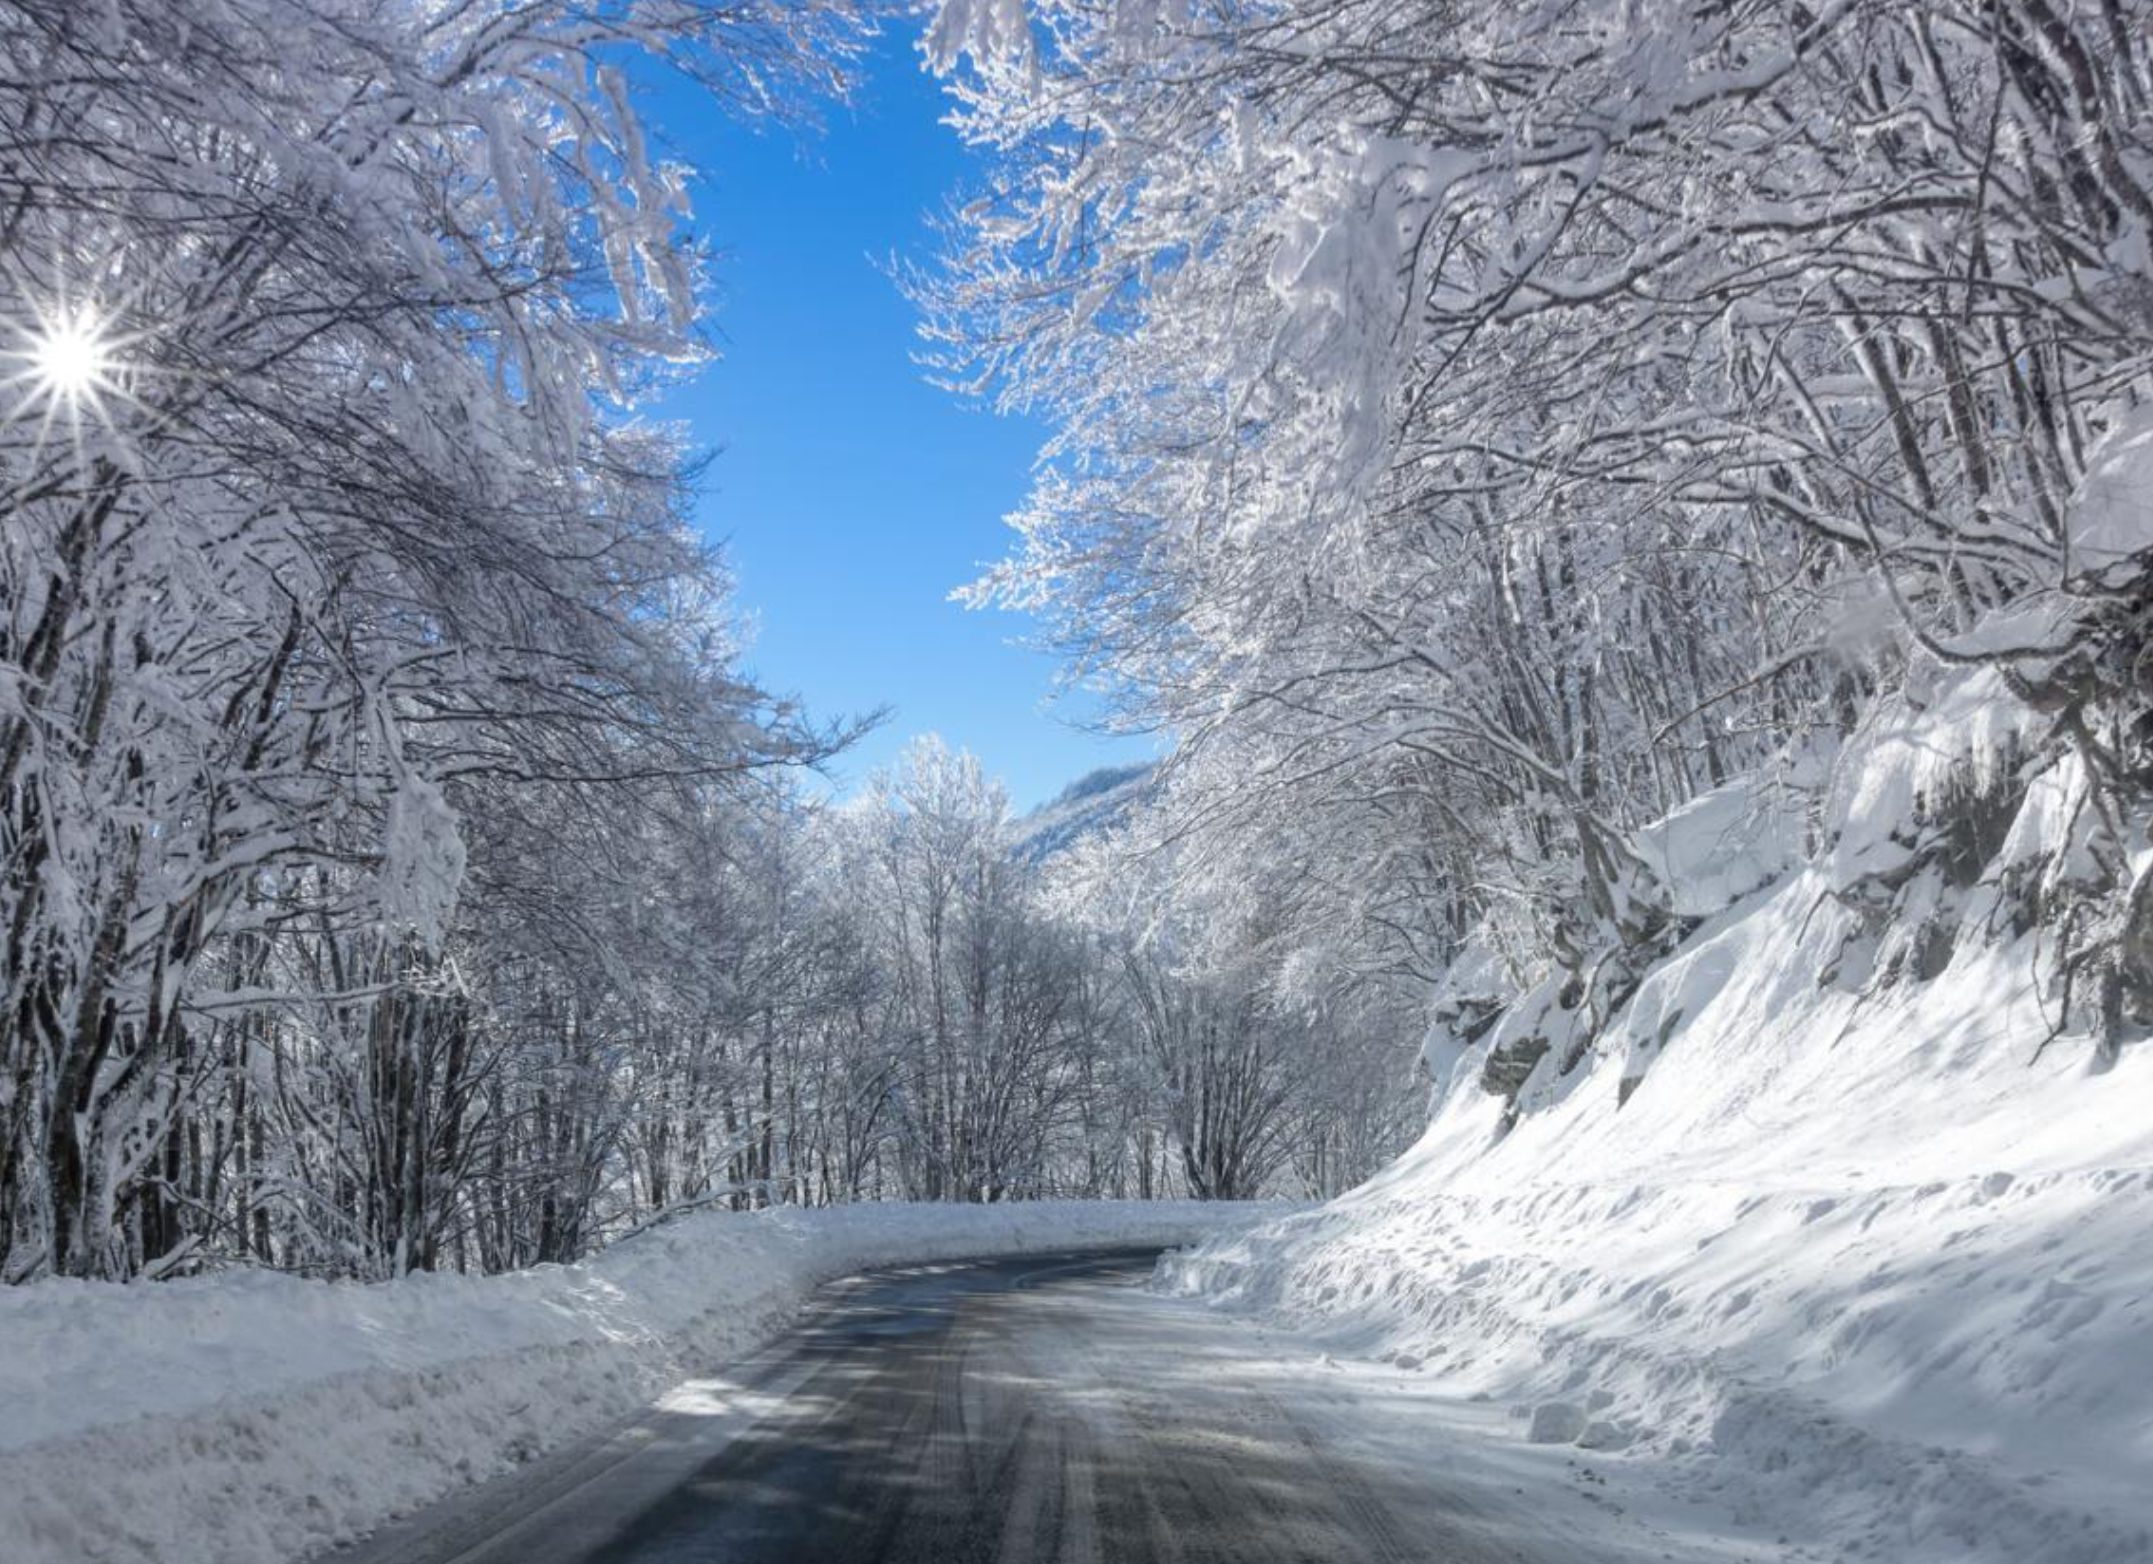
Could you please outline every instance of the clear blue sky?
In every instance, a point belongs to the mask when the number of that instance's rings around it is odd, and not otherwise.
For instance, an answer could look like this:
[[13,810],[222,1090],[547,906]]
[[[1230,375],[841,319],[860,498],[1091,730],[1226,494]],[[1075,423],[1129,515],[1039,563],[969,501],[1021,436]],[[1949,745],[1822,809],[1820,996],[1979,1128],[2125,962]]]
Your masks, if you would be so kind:
[[940,87],[920,70],[908,31],[878,43],[856,104],[832,110],[819,134],[733,123],[683,82],[647,81],[640,105],[670,155],[697,168],[694,225],[718,248],[718,326],[723,357],[660,411],[688,422],[698,443],[720,452],[709,471],[698,520],[728,551],[757,633],[749,665],[769,689],[800,696],[818,717],[893,707],[890,722],[839,763],[837,782],[847,791],[915,734],[934,730],[1006,780],[1020,809],[1043,801],[1086,770],[1148,757],[1148,740],[1101,738],[1071,725],[1095,707],[1047,702],[1055,669],[1049,656],[1017,644],[1033,627],[1020,615],[962,609],[947,594],[1007,550],[1006,514],[1023,496],[1041,429],[967,405],[926,383],[916,363],[915,315],[885,271],[889,256],[927,258],[936,243],[927,222],[967,180],[970,155],[940,120]]

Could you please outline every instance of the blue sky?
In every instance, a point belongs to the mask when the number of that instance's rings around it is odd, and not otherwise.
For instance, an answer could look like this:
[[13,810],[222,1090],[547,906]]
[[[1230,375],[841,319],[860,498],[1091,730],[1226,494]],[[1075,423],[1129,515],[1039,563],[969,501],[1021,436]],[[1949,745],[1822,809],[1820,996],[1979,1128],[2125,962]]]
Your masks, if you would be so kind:
[[929,220],[966,181],[970,156],[940,120],[940,88],[920,70],[908,34],[879,42],[857,103],[831,112],[819,134],[735,124],[684,82],[650,83],[640,104],[669,154],[703,171],[694,186],[696,227],[716,246],[721,360],[662,408],[720,453],[709,471],[698,519],[729,550],[744,607],[759,625],[749,665],[770,689],[799,696],[820,716],[894,707],[889,723],[839,763],[837,783],[848,789],[918,732],[937,731],[1006,780],[1020,809],[1045,800],[1087,769],[1147,757],[1148,740],[1103,738],[1071,726],[1093,706],[1048,704],[1054,662],[1016,643],[1032,628],[1020,615],[966,610],[946,599],[1012,539],[1001,519],[1023,496],[1041,428],[964,405],[922,378],[913,312],[884,270],[886,258],[931,255]]

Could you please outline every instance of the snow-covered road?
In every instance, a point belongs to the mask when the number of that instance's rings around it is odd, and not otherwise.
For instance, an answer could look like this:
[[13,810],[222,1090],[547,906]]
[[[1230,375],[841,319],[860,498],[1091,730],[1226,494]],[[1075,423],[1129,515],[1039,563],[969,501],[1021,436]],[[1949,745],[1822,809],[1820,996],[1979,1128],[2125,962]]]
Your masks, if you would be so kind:
[[656,1564],[660,1561],[1079,1560],[1441,1560],[1451,1564],[1641,1560],[1692,1555],[1664,1529],[1626,1513],[1577,1462],[1473,1426],[1477,1408],[1434,1409],[1395,1373],[1335,1365],[1300,1342],[1147,1288],[1153,1254],[1127,1251],[906,1268],[853,1279],[830,1288],[799,1331],[716,1378],[688,1382],[623,1428],[408,1521],[345,1559],[348,1564]]

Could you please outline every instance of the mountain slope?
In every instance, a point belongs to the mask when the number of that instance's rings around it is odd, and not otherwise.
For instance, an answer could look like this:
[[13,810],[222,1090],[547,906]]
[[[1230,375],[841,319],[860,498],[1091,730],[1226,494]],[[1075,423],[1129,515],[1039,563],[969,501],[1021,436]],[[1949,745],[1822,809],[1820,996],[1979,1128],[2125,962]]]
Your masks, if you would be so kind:
[[1062,852],[1088,836],[1114,828],[1150,796],[1156,784],[1157,764],[1148,763],[1099,768],[1075,780],[1052,800],[1020,818],[1016,823],[1015,855],[1023,861],[1036,864]]

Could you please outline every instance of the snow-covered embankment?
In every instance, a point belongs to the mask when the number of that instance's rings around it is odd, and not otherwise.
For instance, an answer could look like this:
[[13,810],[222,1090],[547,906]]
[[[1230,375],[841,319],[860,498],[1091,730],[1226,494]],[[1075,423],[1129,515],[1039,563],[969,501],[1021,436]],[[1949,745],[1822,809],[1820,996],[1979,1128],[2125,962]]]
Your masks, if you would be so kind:
[[1166,1267],[1179,1289],[1322,1334],[1334,1349],[1396,1362],[1426,1394],[1504,1403],[1518,1438],[1579,1447],[1572,1464],[1675,1501],[1687,1535],[1726,1538],[1725,1558],[1877,1560],[1893,1564],[2134,1564],[2153,1555],[2153,1043],[2127,1040],[2111,1055],[2085,1035],[2057,1035],[2052,930],[2025,910],[2071,869],[2083,820],[2070,769],[1993,726],[2011,708],[1989,675],[1947,676],[1860,736],[1828,766],[1711,796],[1657,841],[1678,911],[1698,921],[1609,1014],[1580,1019],[1543,987],[1499,991],[1486,970],[1456,972],[1458,997],[1425,1050],[1441,1096],[1425,1139],[1391,1170],[1329,1207],[1211,1243]]
[[784,1328],[813,1287],[868,1266],[1117,1245],[1182,1244],[1244,1226],[1279,1208],[1140,1202],[1051,1202],[980,1207],[883,1205],[684,1217],[623,1242],[588,1263],[485,1278],[424,1274],[381,1285],[318,1283],[262,1272],[132,1286],[52,1281],[0,1292],[0,1558],[11,1564],[82,1564],[88,1560],[284,1564],[632,1412],[684,1377],[741,1355]]

